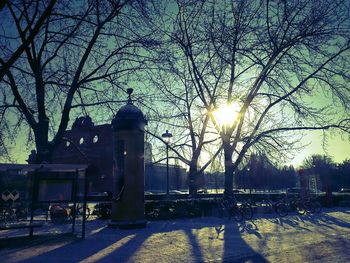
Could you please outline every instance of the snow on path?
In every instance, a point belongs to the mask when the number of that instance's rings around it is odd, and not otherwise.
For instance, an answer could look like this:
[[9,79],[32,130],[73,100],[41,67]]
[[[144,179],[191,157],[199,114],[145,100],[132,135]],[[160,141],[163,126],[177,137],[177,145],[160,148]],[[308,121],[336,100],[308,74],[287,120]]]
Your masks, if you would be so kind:
[[6,248],[0,249],[0,262],[143,262],[266,262],[350,262],[350,209],[327,210],[321,214],[300,216],[295,214],[282,218],[267,216],[248,221],[243,224],[238,224],[230,220],[210,217],[161,221],[151,221],[145,229],[125,230],[112,229],[105,226],[109,222],[97,220],[89,221],[87,225],[87,236],[85,240],[76,239],[65,235],[17,248]]

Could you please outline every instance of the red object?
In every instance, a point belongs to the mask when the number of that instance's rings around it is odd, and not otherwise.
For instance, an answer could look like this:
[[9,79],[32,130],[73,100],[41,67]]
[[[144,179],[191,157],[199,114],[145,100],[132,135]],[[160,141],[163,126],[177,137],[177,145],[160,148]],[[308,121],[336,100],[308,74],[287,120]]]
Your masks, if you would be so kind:
[[55,204],[51,206],[50,211],[50,215],[51,219],[59,219],[64,220],[67,216],[68,218],[68,213],[66,209],[58,204]]

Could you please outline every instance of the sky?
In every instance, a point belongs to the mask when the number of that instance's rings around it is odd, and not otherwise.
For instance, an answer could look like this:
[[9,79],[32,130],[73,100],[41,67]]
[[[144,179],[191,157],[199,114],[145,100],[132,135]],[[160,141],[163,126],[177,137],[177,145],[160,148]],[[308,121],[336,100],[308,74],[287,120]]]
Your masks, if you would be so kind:
[[[304,159],[314,154],[325,154],[331,157],[335,163],[340,163],[345,160],[350,159],[350,142],[349,137],[343,136],[344,138],[341,137],[339,133],[335,132],[327,139],[327,143],[324,148],[323,144],[324,140],[321,132],[310,131],[306,133],[301,142],[305,147],[299,151],[294,154],[294,156],[287,165],[292,165],[296,168],[300,167]],[[17,163],[26,163],[26,159],[27,159],[30,152],[26,148],[24,137],[24,136],[10,145],[13,147],[12,150],[13,157]]]
[[314,154],[325,154],[330,156],[334,162],[339,163],[343,162],[345,160],[350,159],[350,142],[349,138],[343,138],[337,133],[328,139],[327,145],[323,148],[323,135],[319,132],[308,132],[306,136],[304,137],[302,142],[308,145],[301,150],[295,156],[291,161],[290,164],[296,167],[300,166],[304,159]]
[[[307,146],[295,153],[294,158],[291,159],[290,163],[286,164],[291,164],[297,167],[301,164],[304,159],[314,154],[326,154],[330,156],[334,161],[339,163],[347,159],[350,159],[350,142],[349,137],[342,138],[339,134],[335,133],[328,139],[327,145],[323,146],[323,140],[322,133],[318,132],[305,132],[305,135],[301,143]],[[30,148],[26,147],[24,138],[26,134],[22,134],[20,138],[13,143],[10,147],[12,146],[12,154],[15,161],[19,163],[24,163],[28,156],[30,152]],[[323,97],[319,97],[319,101],[323,103],[322,98]],[[67,126],[70,127],[71,125]]]

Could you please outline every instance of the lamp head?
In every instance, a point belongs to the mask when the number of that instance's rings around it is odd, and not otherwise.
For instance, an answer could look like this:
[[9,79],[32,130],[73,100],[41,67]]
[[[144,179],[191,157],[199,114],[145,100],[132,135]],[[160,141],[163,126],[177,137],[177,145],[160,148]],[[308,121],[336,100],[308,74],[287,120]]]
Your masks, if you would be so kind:
[[172,136],[172,135],[167,129],[166,132],[162,134],[162,137],[166,143],[169,143]]

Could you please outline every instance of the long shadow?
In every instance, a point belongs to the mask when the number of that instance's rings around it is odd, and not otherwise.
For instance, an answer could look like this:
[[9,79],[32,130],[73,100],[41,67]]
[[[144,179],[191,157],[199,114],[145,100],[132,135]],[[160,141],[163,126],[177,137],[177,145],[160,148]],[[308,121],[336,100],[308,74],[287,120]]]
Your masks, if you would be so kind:
[[[106,236],[111,236],[106,240],[96,237],[96,243],[103,243],[101,247],[93,251],[89,251],[92,253],[85,253],[80,255],[78,261],[83,263],[84,262],[129,262],[132,257],[139,249],[146,240],[153,234],[145,229],[126,230],[112,229],[107,228],[100,232],[101,235]],[[114,233],[118,237],[117,239],[110,237],[114,235],[112,233],[117,231],[118,233]]]
[[[118,231],[117,234],[113,235],[113,229],[104,228],[104,229],[96,233],[88,234],[86,240],[77,239],[76,236],[58,235],[54,237],[45,239],[45,242],[37,242],[28,244],[24,249],[17,246],[17,250],[22,256],[14,262],[54,262],[58,261],[65,262],[78,262],[91,257],[106,249],[126,237],[130,237],[127,240],[123,241],[123,246],[135,238],[137,234],[137,231],[130,233],[130,231]],[[11,256],[1,253],[2,259],[10,261],[14,261]],[[35,249],[37,255],[31,256],[30,253],[30,249]],[[138,243],[142,242],[141,238],[138,238]],[[43,235],[36,238],[42,239]],[[27,255],[23,255],[23,253],[27,253]],[[41,246],[45,248],[40,249]],[[104,234],[103,238],[100,237]]]
[[[211,220],[210,218],[205,219],[196,218],[192,219],[170,221],[166,221],[163,227],[152,230],[152,229],[147,233],[142,233],[142,238],[138,241],[133,241],[139,243],[138,247],[140,247],[142,242],[153,234],[161,234],[163,237],[174,231],[181,231],[186,235],[188,242],[187,250],[190,250],[191,259],[184,260],[193,262],[218,261],[241,262],[241,260],[255,262],[267,262],[260,254],[256,252],[242,239],[241,234],[245,232],[249,234],[253,234],[262,239],[256,225],[254,226],[250,223],[238,225],[234,221],[229,221],[222,225],[218,225],[218,219]],[[208,247],[203,247],[205,242],[201,243],[199,239],[203,238],[208,240],[219,239],[220,234],[224,236],[222,240],[223,246],[223,254],[219,256],[216,254],[212,254],[207,250],[205,256],[203,253],[203,249],[208,249]],[[163,256],[158,262],[175,262],[173,261],[186,262],[181,258],[177,258],[184,248],[179,244],[172,244],[174,251],[162,251]],[[119,254],[124,255],[123,260],[127,262],[126,258],[131,259],[135,251],[125,246],[124,246],[119,249],[114,251],[107,257],[115,259]],[[204,237],[194,232],[199,231],[204,228],[208,228],[208,232]],[[231,253],[232,251],[236,251],[241,250],[239,253]],[[173,240],[169,240],[169,244],[175,241]],[[210,235],[214,233],[214,237]]]
[[270,220],[270,222],[277,224],[281,226],[286,229],[289,227],[291,228],[298,229],[298,230],[312,232],[310,229],[305,226],[302,226],[301,223],[300,217],[296,216],[294,217],[289,217],[277,218],[273,220]]
[[239,228],[239,232],[242,233],[246,233],[251,235],[255,235],[258,239],[262,239],[263,238],[259,231],[259,229],[257,225],[256,225],[254,221],[243,221],[242,223],[238,224]]
[[[16,262],[46,262],[49,258],[51,263],[53,262],[61,260],[65,262],[84,262],[84,260],[87,262],[97,261],[101,262],[105,261],[126,262],[129,260],[142,245],[146,239],[156,233],[165,234],[172,231],[181,230],[187,233],[193,252],[192,254],[196,256],[196,261],[203,261],[203,258],[200,247],[197,242],[196,238],[192,235],[191,231],[194,227],[189,227],[185,228],[180,224],[176,222],[173,225],[170,221],[160,222],[154,223],[153,225],[157,224],[157,227],[152,226],[152,223],[147,227],[143,229],[127,230],[110,229],[106,227],[95,233],[87,236],[86,240],[78,240],[74,237],[69,240],[64,240],[66,243],[60,247],[59,244],[63,240],[59,238],[55,241],[59,247],[32,257],[26,257],[22,260],[16,260]],[[52,244],[48,239],[47,244]],[[9,256],[7,259],[12,260]],[[203,227],[203,225],[199,225],[199,227]],[[210,225],[209,223],[204,226]]]
[[147,231],[143,233],[143,229],[125,230],[112,229],[105,227],[104,229],[87,237],[83,240],[71,239],[71,241],[61,246],[33,257],[18,262],[48,262],[47,259],[51,262],[102,262],[106,260],[110,262],[112,258],[116,262],[126,262],[143,243],[149,237],[149,232]]
[[[154,254],[165,254],[161,259],[167,262],[172,262],[177,260],[176,256],[180,253],[185,252],[184,255],[192,255],[190,261],[195,262],[202,262],[210,260],[237,262],[245,261],[256,262],[266,262],[262,255],[256,252],[245,242],[241,236],[242,232],[254,235],[261,238],[256,225],[248,224],[238,225],[232,221],[226,221],[216,238],[220,235],[225,236],[222,240],[223,251],[223,255],[210,255],[210,251],[203,255],[203,236],[197,235],[203,228],[208,228],[209,233],[217,234],[218,219],[204,218],[196,218],[181,220],[151,222],[145,229],[125,230],[111,229],[106,227],[94,232],[91,228],[85,240],[67,239],[60,246],[60,240],[55,240],[56,246],[49,246],[53,244],[49,240],[46,244],[39,244],[44,246],[47,245],[48,249],[40,254],[32,256],[28,255],[17,259],[16,262],[108,262],[132,262],[136,253],[142,248],[147,252],[147,244],[143,245],[148,238],[160,238],[163,250],[167,250],[167,240],[169,239],[170,251],[159,251],[154,246],[149,255],[154,256]],[[180,244],[173,244],[179,241],[177,235],[182,239],[186,239],[188,243]],[[171,233],[175,231],[180,231],[180,235]],[[5,257],[10,261],[15,261],[10,257]],[[35,244],[32,249],[37,250]],[[153,260],[157,261],[157,257]]]
[[320,212],[322,213],[312,214],[308,214],[302,215],[294,214],[288,217],[269,219],[269,221],[282,226],[285,224],[289,226],[294,228],[298,228],[306,230],[308,230],[307,228],[300,225],[302,222],[305,226],[305,224],[309,223],[313,225],[325,227],[332,229],[336,228],[333,226],[338,226],[348,228],[350,228],[350,222],[348,222],[328,214],[329,213],[324,213]]
[[[252,222],[248,222],[238,223],[232,222],[225,225],[224,242],[223,256],[221,261],[226,262],[256,262],[263,263],[268,262],[264,257],[264,256],[252,249],[249,244],[247,244],[241,235],[245,233],[256,236],[257,238],[262,239],[262,237],[257,226]],[[241,250],[237,253],[233,253],[230,251],[236,251]]]
[[[159,221],[155,223],[150,223],[148,227],[139,232],[135,238],[129,242],[115,250],[105,257],[98,262],[111,262],[112,259],[114,263],[115,262],[126,262],[130,261],[133,262],[132,258],[135,253],[142,245],[148,238],[154,238],[154,234],[161,236],[157,239],[168,239],[169,245],[173,248],[169,249],[163,247],[162,251],[158,251],[159,257],[154,262],[163,262],[163,260],[166,262],[171,262],[176,261],[176,256],[180,253],[183,248],[181,248],[181,244],[176,244],[177,239],[173,240],[171,236],[169,236],[171,232],[178,231],[182,231],[187,237],[191,251],[192,259],[197,262],[204,262],[204,257],[202,253],[200,245],[198,243],[195,235],[193,235],[192,230],[196,229],[200,229],[202,227],[207,227],[212,225],[211,223],[203,225],[189,226],[181,221]],[[154,224],[160,224],[160,227],[158,227]],[[130,234],[134,232],[131,230]]]
[[[196,218],[190,219],[162,221],[150,222],[145,229],[126,230],[110,229],[110,228],[92,225],[88,227],[87,238],[84,240],[78,240],[75,238],[61,240],[57,239],[53,241],[47,240],[47,251],[44,243],[33,245],[33,250],[40,246],[44,247],[38,255],[31,256],[30,253],[24,257],[18,259],[16,262],[59,262],[91,262],[95,261],[104,262],[127,262],[133,261],[133,257],[142,249],[142,254],[149,248],[152,250],[148,255],[154,256],[155,252],[161,254],[165,253],[164,261],[169,261],[176,260],[176,253],[183,253],[186,249],[186,255],[192,255],[191,261],[200,262],[211,260],[216,261],[241,262],[243,261],[256,262],[267,262],[263,255],[257,252],[243,239],[242,235],[254,235],[263,245],[265,240],[254,221],[241,224],[237,224],[232,220],[228,220],[208,218]],[[266,219],[280,226],[287,226],[308,231],[311,231],[303,225],[307,222],[311,224],[322,226],[325,224],[350,228],[350,223],[325,213],[315,215],[311,215],[299,216],[295,215],[284,218],[275,219],[272,217],[266,217]],[[210,250],[203,252],[203,236],[197,235],[196,230],[200,230],[207,227],[209,232],[214,235],[206,238],[212,238],[212,242],[218,241],[222,242],[220,249],[222,248],[222,254],[213,253],[212,256]],[[161,239],[160,243],[165,251],[157,251],[155,247],[147,247],[147,242],[144,244],[148,238],[159,238]],[[10,254],[1,253],[4,259],[10,261],[14,261]],[[169,247],[174,251],[167,251],[167,243],[169,239]],[[171,233],[175,231],[180,231],[180,234]],[[176,244],[176,242],[183,242],[187,242],[183,244]],[[101,229],[95,231],[94,226]],[[24,249],[30,250],[30,245]],[[181,240],[176,236],[181,236]]]
[[29,246],[45,244],[46,242],[50,242],[52,244],[59,243],[63,241],[61,240],[68,240],[72,241],[78,239],[76,236],[70,233],[57,234],[53,234],[50,233],[46,234],[34,235],[33,237],[25,236],[18,236],[5,238],[1,238],[0,241],[0,248],[2,251],[1,255],[3,255],[9,253],[14,249],[24,249]]

